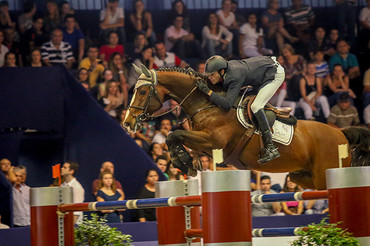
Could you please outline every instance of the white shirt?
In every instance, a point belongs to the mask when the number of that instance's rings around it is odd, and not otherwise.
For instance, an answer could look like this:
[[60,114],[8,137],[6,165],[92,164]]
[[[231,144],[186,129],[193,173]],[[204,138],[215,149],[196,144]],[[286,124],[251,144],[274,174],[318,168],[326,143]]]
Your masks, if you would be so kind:
[[173,43],[171,43],[168,39],[169,37],[176,38],[174,39],[180,38],[189,34],[185,29],[181,28],[179,31],[175,29],[174,25],[168,27],[165,32],[165,42],[166,50],[169,51],[173,47]]
[[208,26],[204,26],[202,30],[202,47],[204,47],[206,43],[207,39],[209,39],[217,41],[224,37],[224,39],[230,42],[231,42],[233,38],[233,34],[225,27],[220,25],[219,32],[217,35],[211,34],[210,30]]
[[13,188],[13,221],[14,225],[21,226],[29,226],[30,224],[30,203],[29,199],[30,195],[30,187],[24,184],[21,184],[19,188],[20,189],[16,189],[14,185]]
[[259,37],[263,36],[263,32],[261,27],[258,33],[255,26],[254,28],[248,23],[244,23],[240,28],[240,33],[244,35],[244,39],[242,41],[242,47],[244,48],[257,47],[257,41]]
[[5,56],[8,51],[9,53],[9,49],[7,48],[8,47],[2,44],[0,44],[1,48],[0,53],[0,67],[3,67],[4,63]]
[[153,138],[152,143],[158,143],[160,144],[165,143],[166,139],[166,136],[164,135],[160,132],[158,132]]
[[[123,8],[119,7],[118,7],[113,15],[109,15],[108,18],[108,24],[115,24],[120,20],[118,19],[124,18],[124,12]],[[100,21],[104,21],[106,14],[107,10],[105,7],[104,9],[100,11]]]
[[229,16],[227,17],[224,16],[224,12],[222,10],[218,10],[216,13],[217,17],[218,15],[219,17],[223,22],[225,27],[231,27],[235,20],[235,16],[233,12],[230,11],[229,14]]
[[[69,186],[73,188],[73,203],[80,203],[84,202],[84,196],[85,192],[82,186],[76,179],[77,178],[73,178],[69,183],[65,182],[60,186],[64,187]],[[78,215],[79,216],[77,220],[78,223],[82,221],[83,217],[83,212],[81,211],[77,212],[74,212],[74,215]]]
[[360,12],[359,16],[359,20],[360,22],[364,21],[368,24],[366,25],[370,25],[370,9],[368,7],[364,7]]

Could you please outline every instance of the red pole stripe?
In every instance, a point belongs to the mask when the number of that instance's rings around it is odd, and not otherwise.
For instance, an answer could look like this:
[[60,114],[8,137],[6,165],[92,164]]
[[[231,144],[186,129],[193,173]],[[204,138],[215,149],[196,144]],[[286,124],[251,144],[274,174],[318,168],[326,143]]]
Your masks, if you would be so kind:
[[202,236],[202,229],[189,229],[185,231],[185,237],[190,237],[188,238],[197,237],[201,238]]
[[76,203],[72,204],[62,204],[58,206],[58,210],[62,212],[66,212],[83,211],[90,211],[89,206],[90,203]]
[[302,199],[304,200],[308,200],[323,199],[327,199],[329,194],[327,190],[324,190],[320,191],[306,191],[302,193]]
[[176,204],[180,206],[200,206],[202,201],[202,197],[199,195],[195,196],[191,196],[181,197],[177,197],[175,200]]

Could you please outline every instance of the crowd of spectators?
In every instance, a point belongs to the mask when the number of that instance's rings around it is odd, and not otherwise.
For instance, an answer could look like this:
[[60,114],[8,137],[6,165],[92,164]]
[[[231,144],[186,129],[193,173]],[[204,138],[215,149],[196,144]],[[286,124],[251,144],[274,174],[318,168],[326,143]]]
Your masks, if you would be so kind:
[[[315,23],[315,10],[301,0],[292,0],[291,6],[282,11],[279,7],[279,0],[269,0],[265,11],[260,15],[254,13],[244,16],[238,13],[237,2],[233,0],[223,0],[219,10],[209,14],[206,22],[200,23],[203,27],[200,35],[192,32],[190,22],[191,17],[183,0],[174,0],[169,15],[168,27],[161,34],[154,23],[152,13],[145,9],[143,0],[133,0],[133,11],[129,13],[119,6],[119,0],[108,0],[105,8],[100,11],[100,35],[96,37],[85,36],[87,31],[80,28],[75,15],[75,10],[71,9],[68,1],[62,1],[59,6],[52,0],[46,2],[46,12],[41,16],[34,1],[26,0],[23,5],[23,12],[15,19],[10,18],[8,1],[0,1],[0,67],[14,67],[29,66],[36,67],[61,65],[70,70],[81,84],[99,103],[109,115],[120,122],[124,116],[138,76],[130,63],[143,64],[150,69],[175,66],[183,68],[191,66],[198,72],[204,72],[204,61],[208,56],[219,54],[230,60],[265,55],[275,55],[285,70],[286,80],[274,97],[272,102],[276,107],[289,106],[293,108],[292,114],[298,113],[296,108],[302,108],[302,118],[309,120],[320,120],[334,127],[343,127],[361,124],[360,117],[363,113],[363,122],[370,128],[370,71],[368,58],[361,67],[357,55],[370,53],[370,0],[366,1],[367,5],[357,14],[358,0],[336,0],[337,27],[330,29]],[[143,148],[164,173],[169,181],[187,178],[171,165],[165,137],[175,129],[189,129],[185,114],[175,101],[170,101],[160,110],[174,109],[171,113],[143,124],[143,129],[132,136],[138,145]],[[114,179],[114,163],[104,162],[100,171],[100,178],[93,182],[93,192],[98,201],[124,199],[124,191],[119,181]],[[13,167],[9,160],[3,158],[0,162],[2,171],[14,187],[15,207],[28,202],[22,192],[30,189],[25,183],[26,170],[23,166]],[[326,212],[323,204],[297,202],[293,203],[271,204],[267,207],[254,205],[254,210],[257,215],[311,213],[316,207]],[[77,163],[66,162],[63,166],[64,185],[77,187],[80,195],[75,201],[84,201],[83,188],[74,177],[78,167]],[[153,197],[154,184],[158,179],[157,171],[153,169],[147,171],[145,184],[138,197]],[[254,186],[256,194],[279,192],[271,189],[271,177],[258,174],[255,178]],[[301,190],[287,176],[282,192]],[[101,211],[113,221],[121,221],[120,211]],[[153,211],[142,211],[139,216],[140,221],[154,220]],[[208,169],[207,157],[202,156],[203,168]],[[29,225],[29,221],[25,220],[14,225]],[[133,26],[128,32],[125,23]],[[130,16],[126,23],[125,16]],[[357,34],[355,26],[359,27]],[[358,109],[363,110],[359,115]]]

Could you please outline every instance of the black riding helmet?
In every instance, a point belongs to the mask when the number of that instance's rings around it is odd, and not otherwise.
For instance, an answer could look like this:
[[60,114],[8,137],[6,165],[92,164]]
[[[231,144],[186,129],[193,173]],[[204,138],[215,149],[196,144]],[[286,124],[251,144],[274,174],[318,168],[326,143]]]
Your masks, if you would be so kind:
[[208,76],[209,75],[217,71],[219,71],[222,69],[226,69],[228,66],[228,64],[226,60],[222,57],[218,55],[214,55],[207,60],[205,64],[205,70],[204,75]]

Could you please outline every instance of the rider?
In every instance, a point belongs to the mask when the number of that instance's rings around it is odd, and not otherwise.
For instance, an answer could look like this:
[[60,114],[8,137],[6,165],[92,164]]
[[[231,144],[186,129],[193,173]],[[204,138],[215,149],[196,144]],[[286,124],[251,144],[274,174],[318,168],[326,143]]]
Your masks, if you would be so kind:
[[239,60],[226,61],[223,57],[215,55],[211,57],[206,61],[205,70],[205,74],[213,84],[220,82],[228,89],[225,97],[213,92],[202,80],[198,80],[196,85],[202,92],[210,96],[210,101],[226,110],[231,109],[239,94],[240,89],[245,86],[252,86],[254,90],[259,90],[257,95],[251,106],[251,109],[257,120],[259,128],[261,132],[264,145],[266,150],[264,154],[258,161],[261,164],[268,162],[280,156],[278,149],[274,144],[272,140],[272,134],[263,108],[270,99],[275,93],[284,81],[285,75],[283,67],[277,62],[275,57],[269,57],[265,56]]

